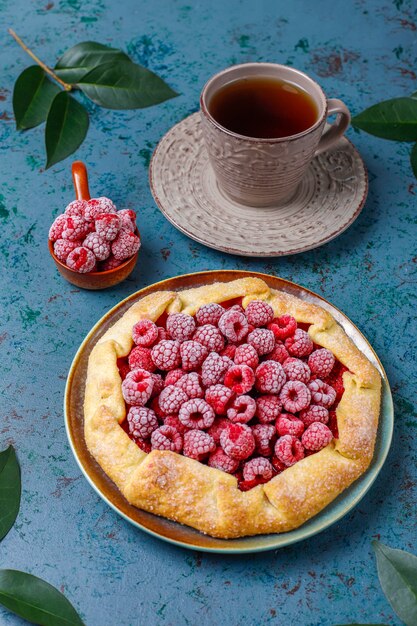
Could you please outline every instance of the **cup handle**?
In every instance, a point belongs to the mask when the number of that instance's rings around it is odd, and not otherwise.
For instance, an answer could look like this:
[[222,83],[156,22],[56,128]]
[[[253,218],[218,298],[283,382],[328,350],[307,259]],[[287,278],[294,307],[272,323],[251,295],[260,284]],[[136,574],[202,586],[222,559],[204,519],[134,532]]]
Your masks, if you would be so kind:
[[85,164],[81,161],[74,161],[72,165],[72,178],[77,200],[90,200],[91,196],[90,195],[87,170]]
[[337,114],[336,121],[331,125],[329,129],[324,132],[321,138],[317,149],[314,155],[317,155],[329,149],[345,132],[349,125],[351,117],[350,113],[346,105],[340,99],[329,99],[327,102],[328,108],[327,113],[327,117],[333,114]]

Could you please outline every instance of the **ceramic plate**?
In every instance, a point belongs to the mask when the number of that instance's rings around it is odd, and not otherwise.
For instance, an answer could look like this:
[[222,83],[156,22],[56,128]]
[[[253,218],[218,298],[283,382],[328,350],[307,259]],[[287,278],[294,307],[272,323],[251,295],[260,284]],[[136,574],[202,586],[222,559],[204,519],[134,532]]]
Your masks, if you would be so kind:
[[367,195],[368,183],[365,167],[357,149],[343,136],[332,149],[314,158],[291,200],[282,205],[260,208],[244,206],[228,198],[218,186],[203,141],[199,113],[195,113],[174,126],[163,138],[155,150],[150,167],[150,185],[155,200],[162,213],[175,227],[196,241],[224,252],[253,257],[275,257],[303,252],[320,246],[339,235],[350,226],[360,213]]
[[[195,273],[168,279],[147,287],[132,295],[115,306],[94,326],[81,345],[71,365],[66,386],[64,407],[67,433],[72,450],[84,475],[102,499],[124,518],[140,529],[171,543],[192,549],[223,553],[238,553],[255,552],[280,548],[308,538],[325,529],[342,518],[361,500],[373,483],[382,467],[389,449],[393,427],[393,406],[388,380],[379,359],[370,345],[353,323],[340,311],[321,297],[298,285],[277,277],[254,272],[232,271],[227,270]],[[320,513],[298,529],[285,533],[225,540],[208,536],[188,527],[145,512],[130,505],[88,452],[84,438],[83,407],[86,374],[89,355],[98,338],[135,302],[150,293],[160,290],[181,290],[213,282],[234,280],[249,275],[261,277],[272,288],[279,289],[318,304],[329,311],[342,326],[356,344],[377,367],[383,378],[382,407],[374,457],[370,467],[356,482]]]

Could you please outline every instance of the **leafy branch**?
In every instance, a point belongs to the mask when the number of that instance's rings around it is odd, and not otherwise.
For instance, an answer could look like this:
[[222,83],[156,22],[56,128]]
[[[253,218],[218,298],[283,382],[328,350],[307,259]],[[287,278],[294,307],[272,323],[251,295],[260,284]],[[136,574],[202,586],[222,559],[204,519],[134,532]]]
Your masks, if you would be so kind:
[[89,126],[89,119],[87,109],[69,93],[79,89],[88,98],[101,107],[118,110],[143,108],[158,104],[178,95],[158,76],[146,68],[133,62],[123,51],[95,42],[82,42],[67,50],[52,69],[36,56],[13,30],[9,28],[9,33],[23,49],[36,63],[23,71],[16,80],[13,95],[13,106],[17,130],[27,130],[45,122],[45,141],[47,157],[46,169],[71,155],[84,142]]
[[[417,91],[410,96],[391,99],[383,101],[372,106],[352,118],[351,122],[353,127],[364,131],[375,136],[389,140],[407,142],[417,142]],[[413,173],[417,179],[417,143],[414,143],[410,155],[410,160]]]
[[[72,605],[64,595],[54,587],[42,579],[22,571],[5,569],[0,569],[0,604],[21,617],[40,626],[84,626],[82,621]],[[10,446],[0,453],[0,541],[4,538],[12,527],[19,512],[21,496],[21,478],[19,465],[14,448]]]

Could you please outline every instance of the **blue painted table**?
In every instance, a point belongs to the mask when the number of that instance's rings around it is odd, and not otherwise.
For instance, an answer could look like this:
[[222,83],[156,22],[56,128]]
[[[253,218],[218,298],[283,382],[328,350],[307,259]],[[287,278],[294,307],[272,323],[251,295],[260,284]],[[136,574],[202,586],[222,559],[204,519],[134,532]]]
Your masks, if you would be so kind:
[[[363,212],[347,232],[322,248],[302,255],[266,261],[229,256],[205,248],[177,232],[159,213],[149,191],[147,173],[151,152],[167,129],[197,108],[200,87],[211,74],[230,64],[248,61],[274,61],[295,66],[317,78],[329,96],[341,97],[355,113],[381,99],[416,91],[416,9],[412,0],[379,1],[293,0],[187,2],[180,0],[89,0],[0,0],[2,67],[0,87],[1,187],[0,196],[1,366],[0,447],[12,442],[17,450],[23,474],[23,503],[15,526],[1,545],[1,567],[23,569],[46,579],[67,593],[89,626],[263,625],[267,624],[326,625],[355,621],[400,624],[380,590],[370,542],[374,536],[394,547],[415,551],[417,494],[415,392],[412,387],[415,344],[412,334],[416,289],[415,210],[417,187],[408,163],[409,146],[385,141],[348,130],[370,170],[370,193]],[[174,547],[136,530],[106,506],[82,477],[66,442],[62,409],[63,394],[68,367],[81,340],[96,320],[118,301],[146,284],[184,272],[222,268],[252,269],[280,275],[319,292],[344,311],[367,335],[386,367],[395,396],[396,422],[393,447],[378,481],[357,508],[328,531],[292,548],[254,556],[230,557],[195,553]],[[9,25],[51,65],[60,53],[78,41],[95,40],[126,49],[135,60],[158,72],[182,95],[160,106],[140,111],[112,112],[89,105],[92,119],[87,141],[75,155],[89,164],[93,193],[112,197],[119,207],[137,208],[144,243],[136,270],[126,282],[106,292],[79,291],[61,279],[47,254],[46,243],[49,222],[73,198],[69,159],[44,172],[43,128],[16,135],[12,113],[12,82],[31,61],[5,32]],[[0,608],[0,624],[13,625],[23,622]]]

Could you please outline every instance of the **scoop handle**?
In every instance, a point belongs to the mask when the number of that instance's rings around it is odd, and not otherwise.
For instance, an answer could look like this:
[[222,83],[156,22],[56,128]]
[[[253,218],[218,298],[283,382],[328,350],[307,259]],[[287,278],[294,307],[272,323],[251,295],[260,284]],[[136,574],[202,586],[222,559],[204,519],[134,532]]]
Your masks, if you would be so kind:
[[82,161],[74,161],[72,165],[72,175],[73,183],[77,200],[90,200],[91,197],[90,194],[88,182],[88,176],[86,166]]

